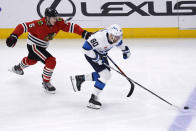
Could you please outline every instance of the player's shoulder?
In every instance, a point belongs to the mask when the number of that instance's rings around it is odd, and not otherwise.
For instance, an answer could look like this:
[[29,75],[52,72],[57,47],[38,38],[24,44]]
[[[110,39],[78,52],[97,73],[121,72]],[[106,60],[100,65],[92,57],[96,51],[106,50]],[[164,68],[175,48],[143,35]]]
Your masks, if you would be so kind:
[[103,30],[100,30],[94,34],[94,37],[99,40],[106,40],[104,39],[108,36],[106,36],[107,32],[105,29],[101,29]]
[[103,30],[100,30],[96,32],[93,34],[94,36],[99,38],[106,37],[106,35],[107,31],[105,29],[101,29]]
[[107,39],[106,33],[108,33],[104,30],[100,30],[90,36],[88,40],[88,42],[95,41],[95,40],[100,43],[105,43],[105,42]]
[[57,21],[61,22],[62,20],[64,23],[65,20],[63,18],[59,17],[58,16]]
[[29,22],[27,22],[27,24],[36,26],[40,26],[44,25],[45,19],[46,18],[43,18]]
[[57,22],[55,23],[60,24],[66,24],[65,20],[63,18],[59,17],[57,18]]

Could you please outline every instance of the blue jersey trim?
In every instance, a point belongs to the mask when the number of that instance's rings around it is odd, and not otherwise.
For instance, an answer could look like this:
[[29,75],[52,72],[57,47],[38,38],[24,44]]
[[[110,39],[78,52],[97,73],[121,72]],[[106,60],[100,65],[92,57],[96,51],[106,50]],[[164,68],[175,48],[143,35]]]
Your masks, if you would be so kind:
[[87,42],[89,41],[85,41],[85,43],[84,43],[82,48],[86,50],[92,50],[93,49],[92,46]]
[[122,45],[123,41],[122,43],[122,39],[116,46],[118,46]]

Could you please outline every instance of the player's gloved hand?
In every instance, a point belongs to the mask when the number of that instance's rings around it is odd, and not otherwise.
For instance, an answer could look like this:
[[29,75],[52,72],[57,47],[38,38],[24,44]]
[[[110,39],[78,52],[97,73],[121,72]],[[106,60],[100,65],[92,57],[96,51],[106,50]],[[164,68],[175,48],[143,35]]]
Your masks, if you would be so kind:
[[100,65],[102,65],[104,63],[104,59],[98,55],[96,55],[98,56],[94,59],[92,61]]
[[126,45],[124,50],[122,50],[123,54],[123,58],[125,59],[129,58],[131,54],[129,49],[128,46],[127,47]]
[[6,43],[8,47],[14,47],[17,41],[18,37],[17,35],[13,34],[12,34],[7,38]]
[[89,32],[85,30],[82,32],[82,38],[86,39],[86,40],[94,33],[90,32]]

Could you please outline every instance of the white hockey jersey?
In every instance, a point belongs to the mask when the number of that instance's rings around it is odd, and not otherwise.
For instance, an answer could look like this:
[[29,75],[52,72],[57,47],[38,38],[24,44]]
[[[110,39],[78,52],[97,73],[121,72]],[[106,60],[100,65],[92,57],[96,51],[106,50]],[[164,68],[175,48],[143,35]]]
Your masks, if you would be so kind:
[[122,43],[122,38],[115,43],[112,44],[108,39],[107,29],[102,29],[104,30],[101,30],[90,36],[88,40],[85,42],[83,46],[84,52],[86,55],[92,58],[96,58],[97,55],[95,54],[96,52],[100,54],[107,54],[108,51],[114,47],[112,46],[115,46],[121,49],[122,50],[126,49],[125,48],[125,47]]

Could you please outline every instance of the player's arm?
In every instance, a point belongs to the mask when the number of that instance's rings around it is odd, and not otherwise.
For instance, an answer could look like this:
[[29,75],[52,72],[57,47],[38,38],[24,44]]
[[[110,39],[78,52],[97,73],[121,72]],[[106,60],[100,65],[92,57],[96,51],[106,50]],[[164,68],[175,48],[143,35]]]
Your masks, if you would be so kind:
[[64,21],[61,22],[61,29],[66,32],[75,33],[81,36],[82,36],[82,38],[86,39],[86,40],[90,37],[92,33],[87,31],[83,29],[77,24],[70,22],[66,22],[61,18],[59,19]]
[[99,55],[96,53],[95,53],[94,49],[96,48],[93,48],[91,44],[87,41],[85,41],[85,44],[84,42],[82,49],[83,47],[84,54],[85,54],[92,59],[92,61],[101,65],[102,63],[102,62]]
[[31,27],[32,29],[35,25],[35,23],[33,22],[26,22],[28,23],[24,23],[17,25],[17,26],[8,38],[7,37],[6,43],[8,47],[14,47],[16,43],[18,38],[24,33],[30,31],[28,30],[32,30]]
[[89,57],[93,59],[91,60],[96,60],[97,59],[97,55],[96,54],[93,50],[93,48],[91,44],[87,41],[85,41],[85,44],[84,42],[82,49],[83,47],[84,54],[85,54]]
[[129,58],[131,54],[130,51],[129,47],[125,45],[124,45],[122,40],[120,40],[117,44],[116,46],[120,49],[121,49],[121,50],[123,54],[123,58],[125,59]]

